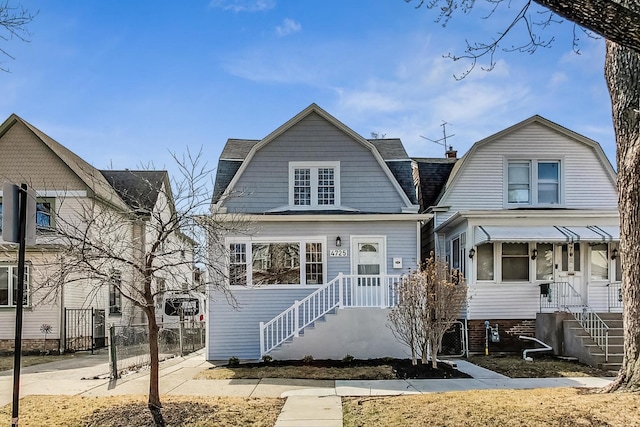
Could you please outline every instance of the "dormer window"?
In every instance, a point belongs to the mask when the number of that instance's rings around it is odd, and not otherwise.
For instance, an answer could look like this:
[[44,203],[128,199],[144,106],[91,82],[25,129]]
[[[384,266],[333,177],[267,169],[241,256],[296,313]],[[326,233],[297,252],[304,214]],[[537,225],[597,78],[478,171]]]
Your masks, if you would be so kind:
[[339,162],[289,162],[290,189],[289,194],[289,205],[295,207],[309,207],[311,208],[339,206],[340,202],[339,167]]
[[561,204],[561,176],[560,161],[556,160],[509,160],[507,163],[507,176],[506,193],[508,206],[513,207],[532,205],[556,205]]

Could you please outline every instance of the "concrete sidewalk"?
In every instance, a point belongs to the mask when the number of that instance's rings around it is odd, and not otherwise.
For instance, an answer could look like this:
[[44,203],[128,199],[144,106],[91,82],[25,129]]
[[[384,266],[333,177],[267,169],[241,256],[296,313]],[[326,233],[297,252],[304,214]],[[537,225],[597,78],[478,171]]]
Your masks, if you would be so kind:
[[[301,380],[297,379],[227,380],[193,380],[196,374],[214,365],[204,360],[203,351],[180,358],[174,358],[161,363],[160,378],[160,390],[163,395],[261,397],[288,398],[276,423],[276,427],[342,426],[342,413],[341,396],[375,396],[430,393],[484,389],[518,389],[564,387],[603,387],[613,379],[589,377],[512,379],[461,360],[455,361],[457,368],[473,377],[469,379],[383,380],[372,381],[362,380]],[[63,395],[102,396],[136,394],[146,394],[148,390],[148,369],[111,381],[106,375],[109,366],[103,354],[59,361],[45,365],[39,365],[22,369],[20,395]],[[0,406],[10,403],[12,399],[12,371],[0,372]]]

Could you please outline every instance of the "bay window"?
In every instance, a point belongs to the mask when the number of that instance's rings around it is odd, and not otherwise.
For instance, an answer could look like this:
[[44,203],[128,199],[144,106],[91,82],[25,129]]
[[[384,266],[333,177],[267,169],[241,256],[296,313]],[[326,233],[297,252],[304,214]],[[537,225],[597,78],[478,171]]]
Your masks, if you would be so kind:
[[229,283],[233,286],[289,285],[315,285],[324,283],[324,246],[322,242],[316,241],[284,241],[280,242],[264,241],[256,241],[252,242],[234,242],[229,245]]

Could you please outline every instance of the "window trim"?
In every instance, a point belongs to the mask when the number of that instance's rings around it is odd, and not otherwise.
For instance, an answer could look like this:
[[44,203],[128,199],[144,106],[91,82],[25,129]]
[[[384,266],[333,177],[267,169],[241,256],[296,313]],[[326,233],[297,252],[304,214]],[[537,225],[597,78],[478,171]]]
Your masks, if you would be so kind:
[[[10,300],[11,304],[4,305],[0,305],[0,309],[15,308],[17,307],[13,298],[13,280],[9,280],[9,278],[12,278],[14,274],[13,270],[19,269],[17,263],[0,263],[0,267],[8,267],[8,289],[7,287],[8,295],[8,303]],[[23,304],[23,308],[26,307],[31,307],[31,287],[32,267],[30,262],[25,262],[25,279],[23,292],[25,293],[23,295],[26,300],[26,304]],[[17,276],[17,271],[15,273]]]
[[[297,210],[320,209],[335,209],[341,207],[340,186],[340,161],[315,161],[297,162],[289,162],[289,181],[288,185],[289,193],[288,200],[289,208]],[[294,205],[294,181],[295,169],[304,169],[302,168],[310,169],[311,189],[311,205]],[[318,169],[331,168],[334,170],[334,203],[329,205],[318,204]]]
[[[514,284],[533,283],[531,279],[532,271],[531,261],[530,257],[531,247],[531,242],[500,242],[500,283],[507,284]],[[526,254],[512,255],[507,255],[507,257],[512,258],[523,258],[527,260],[527,279],[505,280],[503,276],[504,266],[504,257],[505,259],[504,246],[506,244],[511,244],[526,245]]]
[[[230,285],[230,287],[236,289],[240,288],[263,289],[288,289],[299,288],[320,287],[325,283],[313,284],[306,284],[306,243],[320,243],[322,246],[322,268],[323,282],[327,282],[328,266],[328,248],[326,236],[307,236],[301,237],[297,236],[285,237],[281,236],[277,237],[261,237],[259,238],[227,238],[225,241],[225,248],[229,248],[231,244],[245,244],[246,281],[246,285]],[[300,284],[274,284],[254,285],[252,280],[253,276],[253,254],[252,245],[255,244],[280,243],[297,243],[301,246],[299,255],[300,259]],[[229,254],[226,255],[226,273],[228,278],[230,273]]]
[[[530,158],[516,157],[504,157],[503,190],[504,204],[504,208],[542,207],[557,208],[563,208],[565,204],[564,190],[565,186],[565,176],[564,169],[565,161],[564,156],[552,157],[554,158],[544,157],[534,157]],[[509,202],[509,165],[512,163],[529,163],[529,203],[515,203]],[[538,163],[558,163],[558,203],[539,203],[538,198],[539,186],[540,182],[538,176]]]

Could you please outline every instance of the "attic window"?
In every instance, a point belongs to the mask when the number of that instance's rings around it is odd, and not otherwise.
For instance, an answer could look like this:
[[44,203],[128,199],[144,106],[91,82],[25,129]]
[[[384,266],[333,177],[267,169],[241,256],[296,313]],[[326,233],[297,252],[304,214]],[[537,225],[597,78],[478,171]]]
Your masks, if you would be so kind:
[[309,207],[327,207],[340,205],[339,162],[324,162],[320,163],[312,162],[289,162],[289,206],[300,208]]
[[552,206],[561,204],[561,162],[557,160],[509,160],[507,164],[507,182],[506,187],[507,205],[512,207],[527,206]]

